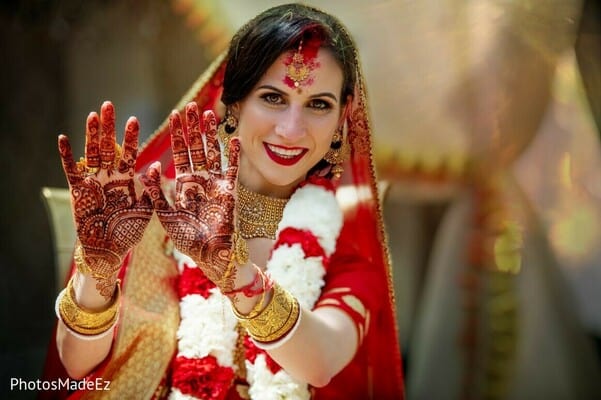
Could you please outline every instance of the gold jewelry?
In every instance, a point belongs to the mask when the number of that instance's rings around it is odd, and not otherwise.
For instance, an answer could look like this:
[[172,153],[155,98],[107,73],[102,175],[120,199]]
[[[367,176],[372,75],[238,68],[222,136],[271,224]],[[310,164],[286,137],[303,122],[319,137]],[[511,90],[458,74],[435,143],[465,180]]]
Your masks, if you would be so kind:
[[267,343],[276,341],[287,335],[295,325],[300,314],[300,307],[298,301],[288,292],[275,283],[271,301],[267,305],[264,309],[255,316],[251,316],[241,317],[237,315],[241,325],[246,328],[250,336],[257,341]]
[[241,266],[247,263],[249,259],[249,251],[247,242],[239,234],[236,229],[232,235],[232,249],[229,262],[226,270],[220,279],[215,282],[222,292],[228,292],[233,290],[235,276],[233,276],[237,264]]
[[[87,166],[87,162],[84,157],[80,157],[79,161],[76,163],[76,167],[79,171],[83,173],[85,172],[88,176],[97,174],[101,167],[91,167]],[[114,165],[119,165],[119,161],[121,157],[122,152],[122,148],[119,144],[115,143],[115,152],[113,162],[112,164],[109,164],[110,169],[114,168]]]
[[344,140],[342,133],[342,128],[338,128],[332,137],[332,144],[330,144],[330,148],[327,153],[322,158],[332,165],[332,173],[337,180],[345,169],[342,168],[342,164],[346,159],[349,153],[349,149],[348,145]]
[[80,172],[85,174],[86,176],[90,176],[96,174],[100,169],[100,167],[88,167],[86,161],[84,157],[80,157],[79,161],[77,161],[76,166],[77,170]]
[[274,198],[262,195],[251,191],[238,182],[238,222],[241,236],[246,239],[261,237],[275,239],[275,235],[278,225],[282,218],[283,211],[289,199]]
[[257,316],[262,312],[267,291],[271,290],[271,287],[267,288],[267,284],[268,280],[259,266],[253,265],[257,272],[257,276],[261,277],[262,289],[260,293],[260,297],[258,301],[248,314],[244,315],[240,313],[235,307],[232,303],[232,309],[234,314],[239,320],[243,320],[255,318]]
[[69,281],[66,288],[63,292],[59,302],[59,311],[60,317],[64,324],[71,330],[77,333],[85,335],[97,335],[106,331],[112,327],[116,321],[120,302],[120,281],[117,282],[116,292],[111,303],[107,309],[102,311],[96,312],[88,310],[76,303],[73,282],[74,274]]
[[323,158],[330,164],[332,165],[331,171],[335,178],[339,179],[343,171],[342,163],[345,161],[349,153],[349,149],[347,144],[343,140],[342,128],[338,128],[335,132],[332,138],[332,142],[330,148],[324,156]]
[[284,82],[291,88],[295,88],[301,93],[301,86],[310,85],[313,81],[312,73],[319,64],[315,61],[316,47],[319,47],[318,42],[314,41],[309,41],[307,50],[303,48],[303,40],[301,39],[295,52],[287,57],[283,64],[286,66],[286,74]]
[[78,244],[76,248],[75,249],[74,254],[73,256],[75,265],[78,271],[84,274],[90,274],[92,273],[91,269],[84,260],[83,251],[81,244]]
[[227,268],[225,272],[219,280],[214,283],[219,287],[221,291],[228,291],[232,290],[234,284],[234,280],[230,278],[232,275],[236,266],[232,255],[232,258],[228,264]]
[[233,250],[232,261],[235,261],[239,265],[243,265],[247,263],[249,259],[249,250],[248,245],[246,241],[240,234],[236,229],[232,235],[233,245],[232,243]]
[[238,121],[236,117],[234,117],[228,109],[224,118],[222,122],[218,126],[217,133],[224,146],[224,154],[227,156],[229,153],[229,143],[230,139],[237,129],[238,125]]
[[298,47],[297,51],[293,54],[292,58],[292,62],[287,67],[286,71],[286,75],[293,83],[294,87],[298,88],[309,76],[311,69],[308,65],[306,65],[304,60],[304,56],[302,52],[303,48],[303,40],[301,40]]
[[[94,270],[86,263],[85,258],[83,253],[84,251],[83,246],[79,242],[73,254],[75,264],[78,270],[79,271],[85,274],[89,274],[93,277],[98,280],[105,281],[113,277],[114,273],[111,273],[107,275],[99,273],[99,272]],[[118,255],[111,251],[105,249],[105,251],[109,253],[118,260],[119,265],[122,263],[121,259]],[[107,267],[103,267],[101,272],[105,271]]]

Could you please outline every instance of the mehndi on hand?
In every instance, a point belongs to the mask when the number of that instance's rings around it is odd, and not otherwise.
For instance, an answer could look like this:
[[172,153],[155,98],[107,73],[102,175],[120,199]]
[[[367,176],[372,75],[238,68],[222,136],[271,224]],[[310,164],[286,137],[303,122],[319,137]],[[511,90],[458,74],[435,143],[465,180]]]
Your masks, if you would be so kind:
[[[192,258],[213,282],[219,282],[226,274],[231,266],[234,236],[234,217],[236,186],[240,145],[237,138],[232,139],[229,148],[229,165],[224,174],[221,167],[221,154],[216,132],[216,117],[212,111],[208,111],[203,114],[203,128],[201,132],[198,106],[193,102],[186,105],[186,133],[179,112],[175,111],[171,114],[169,123],[176,176],[176,197],[174,207],[169,204],[160,187],[160,163],[155,163],[150,166],[145,176],[141,177],[151,200],[161,222],[173,242],[176,249]],[[206,147],[203,143],[202,133],[206,136]],[[188,143],[184,136],[187,132]]]
[[71,194],[71,200],[77,235],[81,248],[77,248],[76,255],[81,258],[78,266],[88,270],[96,279],[98,292],[108,299],[112,296],[119,269],[126,253],[140,241],[153,212],[152,204],[146,196],[137,197],[134,185],[134,176],[138,142],[139,126],[137,119],[131,116],[126,124],[122,148],[117,145],[115,139],[115,114],[113,105],[109,101],[102,104],[100,116],[94,111],[87,117],[86,134],[85,157],[75,163],[69,139],[64,135],[60,135],[58,141],[59,151]]

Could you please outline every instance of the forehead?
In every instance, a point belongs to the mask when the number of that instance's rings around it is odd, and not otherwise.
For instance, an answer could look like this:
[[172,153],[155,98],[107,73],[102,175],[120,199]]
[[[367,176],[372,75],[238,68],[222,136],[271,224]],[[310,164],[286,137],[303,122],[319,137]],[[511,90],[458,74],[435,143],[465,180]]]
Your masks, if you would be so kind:
[[[327,91],[331,92],[337,96],[341,94],[343,79],[343,71],[329,49],[320,48],[317,52],[316,56],[310,60],[305,60],[304,65],[310,65],[309,78],[297,88],[303,93],[315,93]],[[269,84],[288,91],[296,91],[296,88],[289,83],[289,71],[291,59],[294,55],[295,51],[291,50],[280,55],[276,60],[268,69],[258,83],[258,86],[265,84]]]

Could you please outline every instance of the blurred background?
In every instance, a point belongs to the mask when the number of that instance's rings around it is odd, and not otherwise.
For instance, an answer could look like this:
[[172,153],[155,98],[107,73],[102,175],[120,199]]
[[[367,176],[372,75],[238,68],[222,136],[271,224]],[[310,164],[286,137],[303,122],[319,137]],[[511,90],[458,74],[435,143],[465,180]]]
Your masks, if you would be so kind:
[[[598,2],[573,0],[473,0],[373,0],[307,1],[341,18],[355,38],[363,61],[375,135],[375,157],[379,177],[385,184],[383,202],[394,274],[400,339],[403,349],[409,398],[599,398],[601,330],[601,144],[600,140],[601,40]],[[58,288],[52,225],[40,193],[43,187],[67,187],[56,148],[57,134],[69,133],[75,153],[82,154],[85,117],[108,99],[115,104],[119,129],[132,114],[141,121],[142,140],[148,137],[215,56],[224,50],[234,31],[259,11],[283,1],[150,0],[4,1],[0,7],[1,48],[0,165],[4,193],[0,198],[0,265],[1,269],[0,392],[3,398],[34,398],[35,393],[9,392],[10,377],[32,380],[39,378],[55,318],[53,308]]]

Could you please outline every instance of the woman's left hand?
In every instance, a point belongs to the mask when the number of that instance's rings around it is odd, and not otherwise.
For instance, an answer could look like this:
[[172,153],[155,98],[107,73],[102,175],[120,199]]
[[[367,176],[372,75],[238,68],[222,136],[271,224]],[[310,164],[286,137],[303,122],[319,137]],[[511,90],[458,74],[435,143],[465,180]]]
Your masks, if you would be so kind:
[[[176,175],[176,197],[174,206],[169,205],[160,187],[160,163],[154,162],[141,179],[163,226],[173,242],[176,249],[192,258],[212,282],[218,282],[223,278],[231,261],[233,248],[235,199],[240,146],[237,138],[232,139],[229,145],[229,165],[224,174],[221,167],[221,154],[216,132],[216,117],[212,111],[206,111],[202,117],[203,129],[201,134],[199,112],[196,103],[192,102],[185,107],[188,144],[184,136],[184,128],[179,112],[175,111],[171,113],[169,124]],[[203,144],[202,133],[206,136],[206,145]]]

